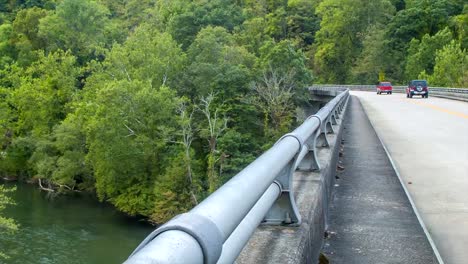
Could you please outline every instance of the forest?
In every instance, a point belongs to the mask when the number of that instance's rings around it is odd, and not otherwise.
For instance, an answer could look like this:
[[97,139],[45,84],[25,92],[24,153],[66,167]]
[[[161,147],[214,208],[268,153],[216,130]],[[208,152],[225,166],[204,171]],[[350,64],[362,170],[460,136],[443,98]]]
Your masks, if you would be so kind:
[[[167,0],[0,0],[0,177],[33,183],[46,191],[59,195],[75,192],[92,192],[101,201],[109,203],[128,215],[143,217],[156,224],[163,223],[175,215],[189,210],[247,165],[305,117],[300,108],[308,104],[307,87],[314,83],[341,84],[374,84],[380,77],[399,85],[416,78],[427,79],[430,86],[468,87],[468,5],[465,0]],[[0,210],[9,202],[6,189],[0,188]],[[12,219],[0,218],[0,225],[15,229]]]

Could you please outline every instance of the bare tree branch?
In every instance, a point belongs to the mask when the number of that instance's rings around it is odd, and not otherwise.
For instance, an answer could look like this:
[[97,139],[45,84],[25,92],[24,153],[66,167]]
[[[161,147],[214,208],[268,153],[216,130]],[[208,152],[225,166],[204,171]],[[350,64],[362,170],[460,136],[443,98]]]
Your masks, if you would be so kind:
[[283,74],[279,74],[278,71],[270,67],[269,69],[264,71],[261,80],[253,84],[253,89],[256,93],[257,97],[253,99],[258,107],[265,113],[272,122],[274,127],[278,128],[283,120],[287,116],[293,105],[292,100],[294,94],[293,90],[295,86],[294,79],[295,72],[292,70]]
[[133,131],[135,130],[133,130],[125,124],[124,125],[130,133],[130,135],[129,133],[126,137],[134,136],[137,134]]

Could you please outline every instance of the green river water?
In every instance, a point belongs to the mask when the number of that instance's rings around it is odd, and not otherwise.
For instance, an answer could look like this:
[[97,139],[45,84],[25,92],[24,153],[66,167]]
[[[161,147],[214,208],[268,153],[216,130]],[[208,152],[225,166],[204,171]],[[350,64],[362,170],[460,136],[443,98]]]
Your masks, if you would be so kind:
[[8,184],[8,186],[17,185],[17,191],[9,195],[16,201],[17,205],[8,207],[4,212],[4,216],[14,218],[20,225],[19,231],[12,235],[0,236],[0,250],[11,257],[6,260],[0,259],[0,263],[15,264],[103,264],[122,263],[135,248],[154,228],[147,224],[124,216],[108,205],[98,203],[95,199],[84,195],[64,196],[51,198],[49,194],[42,192],[35,186],[24,184]]

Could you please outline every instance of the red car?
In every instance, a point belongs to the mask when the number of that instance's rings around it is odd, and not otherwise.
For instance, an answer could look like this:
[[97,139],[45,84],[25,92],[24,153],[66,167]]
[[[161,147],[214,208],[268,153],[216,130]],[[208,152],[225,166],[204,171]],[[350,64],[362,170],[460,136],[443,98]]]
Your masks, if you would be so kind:
[[379,84],[377,86],[377,94],[387,93],[388,94],[392,94],[392,86],[390,82],[379,82]]

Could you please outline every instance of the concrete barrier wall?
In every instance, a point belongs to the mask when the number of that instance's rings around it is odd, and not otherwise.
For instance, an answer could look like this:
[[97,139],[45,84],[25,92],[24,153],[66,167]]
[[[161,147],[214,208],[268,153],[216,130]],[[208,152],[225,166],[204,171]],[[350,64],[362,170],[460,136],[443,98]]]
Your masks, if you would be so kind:
[[[296,171],[293,181],[294,194],[303,222],[299,227],[275,226],[261,225],[256,231],[237,259],[236,263],[275,263],[279,264],[306,263],[317,263],[322,248],[328,215],[329,202],[331,199],[332,190],[335,183],[336,170],[342,135],[342,121],[347,111],[347,103],[337,124],[333,126],[336,133],[327,135],[330,144],[329,148],[318,148],[317,155],[321,166],[321,170],[316,172]],[[329,96],[335,95],[335,91],[315,91],[318,93]]]

